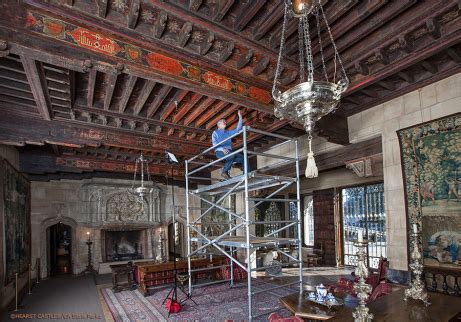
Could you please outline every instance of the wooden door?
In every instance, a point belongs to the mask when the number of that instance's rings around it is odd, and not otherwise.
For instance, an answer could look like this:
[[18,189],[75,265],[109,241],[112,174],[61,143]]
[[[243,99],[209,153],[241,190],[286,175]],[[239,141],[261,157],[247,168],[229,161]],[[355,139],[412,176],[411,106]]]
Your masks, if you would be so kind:
[[314,191],[313,195],[314,215],[314,247],[317,248],[321,243],[324,255],[322,264],[336,266],[335,235],[336,235],[335,224],[335,193],[334,189],[328,189],[326,190]]

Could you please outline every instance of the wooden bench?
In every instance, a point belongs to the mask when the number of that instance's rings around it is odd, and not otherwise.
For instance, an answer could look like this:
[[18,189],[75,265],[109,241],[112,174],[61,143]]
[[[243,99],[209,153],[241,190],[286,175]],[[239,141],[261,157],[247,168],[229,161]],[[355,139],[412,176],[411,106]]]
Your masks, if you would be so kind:
[[[174,281],[174,263],[172,262],[161,263],[153,262],[142,262],[136,264],[135,276],[141,290],[146,297],[149,293],[147,289],[157,286],[173,283]],[[191,264],[193,269],[204,268],[223,265],[224,257],[214,257],[211,262],[209,259],[192,259]],[[208,271],[195,272],[192,277],[193,281],[206,278],[216,279],[216,270],[210,270]],[[176,265],[177,273],[188,272],[188,264],[186,260],[177,261]]]

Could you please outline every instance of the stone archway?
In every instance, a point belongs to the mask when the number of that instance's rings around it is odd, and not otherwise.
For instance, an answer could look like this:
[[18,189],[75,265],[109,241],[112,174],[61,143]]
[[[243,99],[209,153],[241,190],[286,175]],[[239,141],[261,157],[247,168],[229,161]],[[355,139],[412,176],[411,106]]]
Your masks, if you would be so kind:
[[62,223],[71,227],[72,228],[71,241],[72,244],[71,249],[71,274],[77,274],[76,270],[77,264],[77,241],[76,234],[77,223],[74,219],[67,217],[58,217],[54,216],[43,220],[40,226],[40,248],[41,268],[40,277],[44,278],[48,277],[48,264],[47,249],[48,245],[47,240],[47,229],[52,226],[61,222]]

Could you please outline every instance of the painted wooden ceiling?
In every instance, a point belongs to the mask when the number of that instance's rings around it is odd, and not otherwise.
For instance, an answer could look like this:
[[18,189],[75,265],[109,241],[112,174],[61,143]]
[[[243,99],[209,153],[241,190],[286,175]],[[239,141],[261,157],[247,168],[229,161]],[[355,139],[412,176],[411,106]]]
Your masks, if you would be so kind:
[[[290,136],[299,136],[303,131],[301,125],[275,119],[270,93],[280,41],[283,0],[166,0],[162,1],[132,0],[5,0],[0,3],[3,18],[0,23],[0,142],[21,147],[21,170],[31,174],[49,175],[53,173],[132,173],[135,159],[142,150],[152,161],[153,175],[164,175],[168,168],[163,159],[163,151],[168,148],[183,160],[210,146],[210,135],[218,119],[225,118],[231,127],[237,123],[237,109],[242,111],[245,123],[257,128]],[[318,134],[333,142],[348,146],[346,117],[461,71],[461,34],[460,1],[452,0],[348,0],[342,1],[322,0],[337,46],[351,81],[351,86],[345,95],[337,112],[322,119],[317,129]],[[297,23],[290,23],[287,28],[287,52],[281,82],[286,88],[298,82],[297,51]],[[252,135],[249,140],[254,148],[264,148],[278,142],[260,135]],[[328,70],[334,69],[331,43],[323,42]],[[326,31],[322,24],[318,32],[315,26],[312,32],[314,44],[319,32],[322,36]],[[314,46],[314,64],[320,64],[318,46]],[[181,176],[183,169],[176,169],[176,175]]]

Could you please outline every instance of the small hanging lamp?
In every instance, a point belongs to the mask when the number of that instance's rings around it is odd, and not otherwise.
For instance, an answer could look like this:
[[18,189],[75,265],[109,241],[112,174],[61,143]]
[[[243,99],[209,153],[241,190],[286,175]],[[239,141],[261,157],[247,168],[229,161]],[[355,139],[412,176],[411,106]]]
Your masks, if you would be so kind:
[[[140,156],[136,158],[135,165],[135,169],[134,176],[131,187],[127,189],[128,192],[139,197],[140,200],[143,200],[146,195],[150,194],[153,190],[153,187],[149,188],[145,186],[145,177],[147,177],[147,182],[151,182],[150,172],[149,174],[148,160],[144,156],[142,152],[141,152]],[[137,181],[137,177],[138,169],[139,169],[140,180]]]
[[[318,177],[318,170],[315,163],[314,154],[312,150],[312,133],[316,122],[324,116],[336,110],[342,94],[347,90],[349,83],[346,73],[337,49],[323,9],[319,0],[285,0],[285,6],[281,40],[275,76],[272,91],[272,95],[275,101],[274,113],[276,117],[302,123],[308,134],[309,150],[305,175],[309,178]],[[279,80],[283,63],[286,37],[286,28],[289,19],[298,19],[299,70],[300,76],[300,83],[282,93],[278,88]],[[323,52],[321,33],[321,20],[323,20],[334,52],[333,61],[334,70],[333,75],[328,75]],[[316,23],[320,58],[317,69],[314,62],[309,27],[310,20]]]

